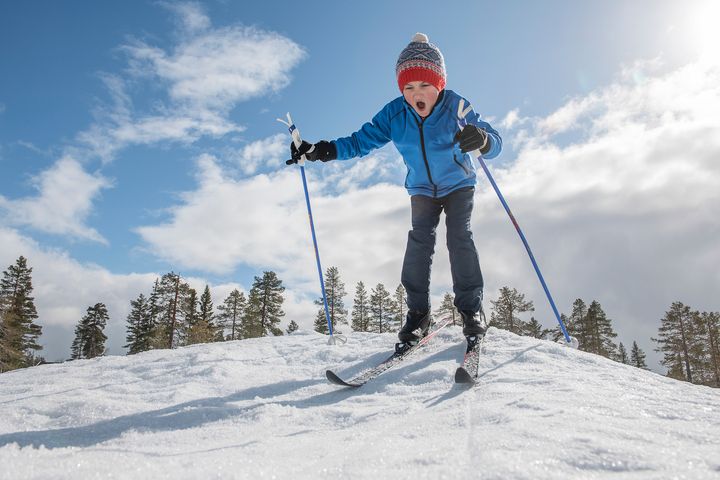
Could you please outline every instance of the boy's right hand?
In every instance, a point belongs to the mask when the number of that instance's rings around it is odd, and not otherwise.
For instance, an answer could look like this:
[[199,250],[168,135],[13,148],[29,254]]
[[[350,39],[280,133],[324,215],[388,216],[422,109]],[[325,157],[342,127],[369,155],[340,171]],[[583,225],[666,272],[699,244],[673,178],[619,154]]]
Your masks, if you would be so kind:
[[331,142],[325,141],[321,141],[315,144],[311,144],[303,140],[299,148],[295,146],[295,144],[291,142],[290,151],[291,149],[291,159],[286,161],[286,165],[296,164],[304,154],[307,160],[312,161],[319,160],[325,162],[336,159],[337,157],[337,151],[335,145]]

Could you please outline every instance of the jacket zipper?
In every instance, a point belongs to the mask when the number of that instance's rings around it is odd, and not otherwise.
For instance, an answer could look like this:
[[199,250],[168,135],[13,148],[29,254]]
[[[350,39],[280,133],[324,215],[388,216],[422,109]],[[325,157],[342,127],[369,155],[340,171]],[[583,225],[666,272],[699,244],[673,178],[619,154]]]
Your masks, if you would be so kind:
[[418,123],[420,136],[420,140],[423,157],[429,181],[433,187],[433,197],[437,197],[437,186],[434,182],[432,178],[431,172],[428,161],[426,151],[424,140],[424,136],[423,125],[425,120],[423,117]]
[[462,163],[457,160],[457,158],[456,154],[453,154],[453,158],[455,163],[462,168],[466,175],[470,175],[470,172],[468,168]]

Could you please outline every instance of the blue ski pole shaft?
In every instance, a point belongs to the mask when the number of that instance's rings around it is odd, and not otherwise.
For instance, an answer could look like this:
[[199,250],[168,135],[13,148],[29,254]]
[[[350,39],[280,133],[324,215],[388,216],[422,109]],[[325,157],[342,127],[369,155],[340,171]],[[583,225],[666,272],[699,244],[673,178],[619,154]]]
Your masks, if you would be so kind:
[[571,339],[561,318],[552,296],[546,283],[525,236],[496,183],[481,155],[477,155],[477,159],[484,171],[504,208],[521,239],[529,256],[535,271],[543,288],[563,334],[567,343],[571,343]]
[[[311,231],[318,272],[324,307],[325,314],[329,333],[332,341],[333,333],[333,329],[329,311],[321,264],[318,246],[308,189],[304,166],[305,157],[304,154],[298,162],[300,168],[303,186]],[[278,118],[279,121],[287,126],[296,147],[299,148],[302,142],[299,131],[293,122],[289,113],[287,113],[287,121]]]
[[[533,254],[526,238],[489,170],[485,163],[480,150],[475,150],[471,154],[476,157],[486,175],[521,239],[549,302],[567,344],[572,344],[572,341],[562,320],[551,294]],[[467,125],[465,118],[472,108],[468,105],[466,110],[464,99],[459,102],[458,115],[458,123],[461,129]]]
[[333,333],[332,323],[330,317],[323,277],[321,263],[315,231],[311,205],[308,190],[304,166],[302,164],[300,167],[306,202],[309,220],[314,248],[318,272],[319,278],[323,299],[325,314],[328,326],[329,333],[332,337]]

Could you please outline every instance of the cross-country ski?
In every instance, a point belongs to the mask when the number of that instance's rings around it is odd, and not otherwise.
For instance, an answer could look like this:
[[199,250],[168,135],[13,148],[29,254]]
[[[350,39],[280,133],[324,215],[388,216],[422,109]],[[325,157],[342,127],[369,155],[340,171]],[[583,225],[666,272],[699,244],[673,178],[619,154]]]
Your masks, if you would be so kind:
[[424,337],[414,344],[408,344],[400,343],[396,344],[395,351],[386,359],[379,364],[362,372],[350,380],[346,381],[340,378],[337,374],[330,370],[326,370],[326,377],[332,383],[339,385],[356,388],[361,386],[391,368],[397,365],[409,357],[419,349],[427,345],[438,332],[452,322],[452,317],[442,320]]

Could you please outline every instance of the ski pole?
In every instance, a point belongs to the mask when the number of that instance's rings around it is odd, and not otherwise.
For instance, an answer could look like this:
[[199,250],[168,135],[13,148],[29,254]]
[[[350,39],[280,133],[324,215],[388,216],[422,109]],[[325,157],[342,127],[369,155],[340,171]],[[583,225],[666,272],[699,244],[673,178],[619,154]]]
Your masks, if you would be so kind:
[[[330,338],[328,344],[335,344],[336,342],[330,317],[320,258],[317,240],[314,225],[304,166],[306,157],[303,154],[298,162],[300,168],[305,197],[309,220],[314,248],[325,313]],[[277,120],[287,126],[291,135],[295,147],[299,148],[302,142],[299,131],[293,122],[289,113],[287,113],[287,121],[280,119]],[[338,336],[343,343],[346,341],[343,336]]]
[[[522,241],[552,309],[565,339],[566,345],[576,348],[579,346],[576,338],[570,337],[557,309],[556,305],[533,254],[526,238],[489,170],[484,161],[481,153],[478,149],[470,153],[477,159],[503,206]],[[465,102],[462,98],[459,103],[458,114],[458,123],[461,129],[467,124],[465,117],[471,110],[472,106],[468,105],[465,109]]]

